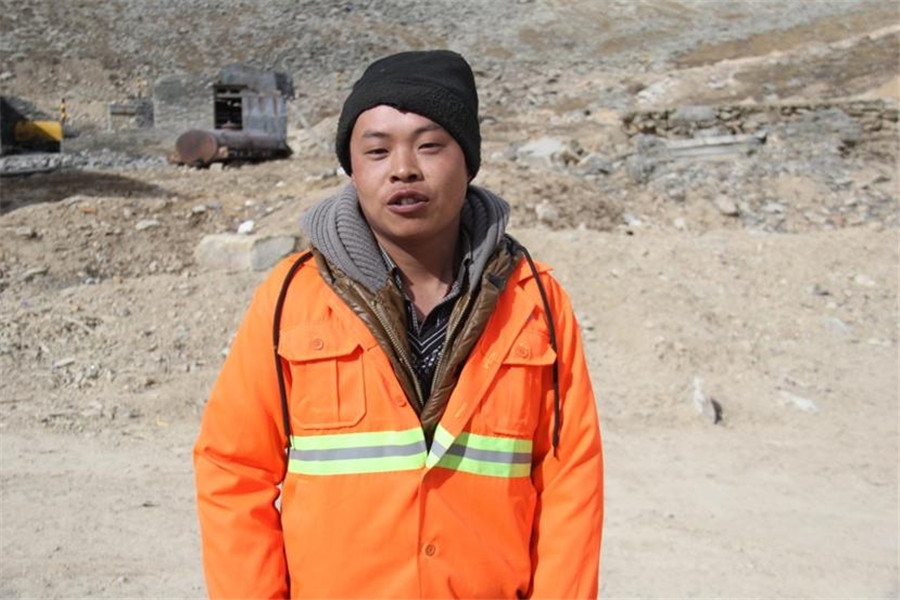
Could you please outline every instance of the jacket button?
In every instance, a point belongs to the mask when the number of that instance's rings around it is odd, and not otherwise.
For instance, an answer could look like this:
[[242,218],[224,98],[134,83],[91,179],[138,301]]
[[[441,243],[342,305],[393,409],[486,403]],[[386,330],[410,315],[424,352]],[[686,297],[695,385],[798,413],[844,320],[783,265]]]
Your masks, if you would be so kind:
[[395,402],[397,406],[402,407],[406,406],[407,403],[404,397],[400,396],[396,396],[395,398]]
[[324,347],[324,341],[320,338],[314,338],[311,342],[311,347],[315,350],[322,350]]
[[433,543],[429,543],[425,545],[424,549],[424,553],[428,556],[430,557],[435,555],[436,551],[436,547]]
[[516,354],[521,358],[526,358],[530,356],[530,350],[527,346],[523,345],[516,346]]

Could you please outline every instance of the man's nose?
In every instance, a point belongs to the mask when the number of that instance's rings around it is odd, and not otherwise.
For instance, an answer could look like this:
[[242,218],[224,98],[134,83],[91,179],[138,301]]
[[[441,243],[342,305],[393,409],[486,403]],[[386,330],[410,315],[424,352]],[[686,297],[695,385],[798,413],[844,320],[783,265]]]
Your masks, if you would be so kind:
[[393,154],[392,161],[391,182],[412,182],[422,180],[422,175],[417,160],[413,151],[404,149],[398,149]]

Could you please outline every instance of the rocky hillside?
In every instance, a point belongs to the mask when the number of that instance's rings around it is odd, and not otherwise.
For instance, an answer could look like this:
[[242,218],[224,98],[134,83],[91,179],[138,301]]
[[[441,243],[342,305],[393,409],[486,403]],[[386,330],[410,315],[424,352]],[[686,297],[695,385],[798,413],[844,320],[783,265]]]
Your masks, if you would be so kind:
[[[199,248],[202,240],[227,240],[213,252],[241,261],[258,240],[299,235],[298,217],[310,204],[347,183],[330,148],[340,101],[366,61],[396,50],[441,46],[464,52],[476,70],[482,102],[483,166],[475,183],[495,190],[512,204],[511,232],[552,267],[571,295],[582,329],[605,435],[607,502],[601,595],[605,597],[896,597],[900,591],[897,457],[900,452],[900,354],[898,265],[900,10],[894,1],[672,0],[366,1],[114,0],[0,0],[0,93],[25,99],[50,115],[65,96],[71,120],[63,154],[2,157],[0,171],[50,169],[50,173],[0,178],[0,574],[0,597],[202,597],[190,453],[206,397],[262,271],[218,269]],[[289,105],[291,159],[197,170],[166,164],[174,132],[153,129],[105,131],[107,103],[150,93],[157,78],[173,74],[208,76],[232,61],[287,69],[299,94]]]
[[[477,0],[401,1],[221,1],[127,0],[100,3],[89,0],[67,2],[3,0],[0,5],[0,90],[40,101],[53,110],[61,97],[69,99],[71,113],[89,120],[103,116],[98,104],[146,93],[158,77],[175,73],[214,72],[231,61],[284,69],[293,74],[300,98],[296,108],[314,122],[334,111],[335,103],[369,60],[397,50],[444,46],[469,55],[483,84],[484,105],[489,113],[547,108],[560,113],[572,108],[625,108],[637,102],[672,103],[672,92],[664,83],[673,69],[704,73],[721,61],[745,61],[778,53],[777,63],[743,65],[735,82],[712,76],[691,91],[695,100],[736,101],[810,96],[830,97],[856,94],[888,79],[896,57],[897,35],[869,40],[858,49],[828,46],[896,23],[897,5],[885,0],[850,0],[799,3],[787,12],[778,0],[739,0],[722,6],[703,0],[633,2],[614,0],[608,2],[533,0],[485,3]],[[796,56],[798,50],[815,54],[812,63]],[[813,49],[805,41],[817,40]]]

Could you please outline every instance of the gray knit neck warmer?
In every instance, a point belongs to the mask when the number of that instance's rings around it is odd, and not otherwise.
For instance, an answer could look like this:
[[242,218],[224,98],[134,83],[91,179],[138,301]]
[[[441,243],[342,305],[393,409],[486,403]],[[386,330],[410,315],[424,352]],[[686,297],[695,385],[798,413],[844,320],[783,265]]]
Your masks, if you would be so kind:
[[[338,193],[315,204],[302,216],[302,226],[310,242],[333,264],[352,279],[367,287],[371,292],[377,292],[387,283],[389,274],[374,237],[358,206],[358,197],[354,186],[350,183]],[[469,273],[469,281],[479,281],[485,266],[503,237],[508,219],[509,206],[502,198],[482,188],[470,184],[461,215],[461,223],[469,235],[472,248],[472,262]]]

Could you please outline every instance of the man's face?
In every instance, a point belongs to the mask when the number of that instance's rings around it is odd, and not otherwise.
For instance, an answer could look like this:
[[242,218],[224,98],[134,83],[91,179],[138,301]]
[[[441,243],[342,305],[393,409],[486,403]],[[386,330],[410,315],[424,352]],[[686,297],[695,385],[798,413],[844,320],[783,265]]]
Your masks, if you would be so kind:
[[362,211],[376,238],[382,244],[403,246],[409,243],[438,239],[455,240],[468,183],[468,176],[463,151],[454,138],[443,128],[424,116],[381,105],[364,112],[357,119],[350,138],[351,178],[357,190]]

